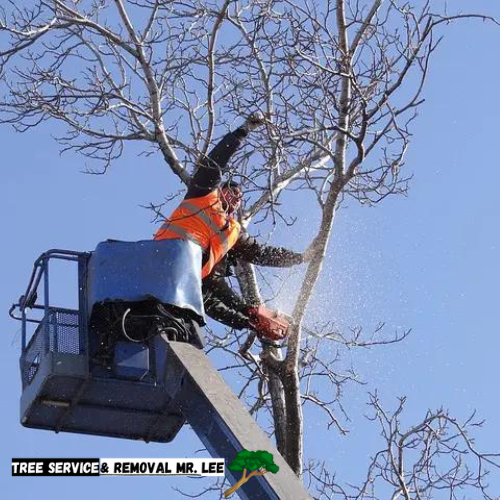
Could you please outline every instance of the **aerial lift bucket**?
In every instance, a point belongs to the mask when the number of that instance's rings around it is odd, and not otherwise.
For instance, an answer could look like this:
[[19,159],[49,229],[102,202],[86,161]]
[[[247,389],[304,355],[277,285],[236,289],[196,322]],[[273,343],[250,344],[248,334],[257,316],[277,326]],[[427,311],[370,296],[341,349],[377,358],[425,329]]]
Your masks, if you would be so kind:
[[[311,499],[302,484],[261,430],[203,352],[193,345],[167,341],[157,336],[142,344],[117,342],[112,366],[106,367],[93,364],[89,328],[89,297],[95,297],[88,291],[90,253],[52,250],[45,253],[37,260],[26,292],[10,310],[11,317],[22,321],[22,350],[20,362],[23,389],[21,399],[21,423],[26,427],[161,442],[172,441],[187,420],[213,457],[226,458],[226,475],[233,484],[239,479],[227,467],[241,449],[269,451],[280,469],[278,473],[253,478],[238,489],[238,496],[244,500]],[[50,302],[49,265],[56,260],[70,261],[78,266],[79,309],[67,309],[56,306]],[[38,303],[38,288],[43,288],[43,303]],[[30,316],[37,309],[42,316],[37,318]]]

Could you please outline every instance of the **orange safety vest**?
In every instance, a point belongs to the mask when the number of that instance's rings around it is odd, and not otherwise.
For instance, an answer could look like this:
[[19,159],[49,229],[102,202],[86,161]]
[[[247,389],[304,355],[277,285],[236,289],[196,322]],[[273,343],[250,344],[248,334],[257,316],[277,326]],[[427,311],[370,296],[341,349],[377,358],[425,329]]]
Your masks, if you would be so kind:
[[154,237],[155,240],[172,239],[183,239],[190,240],[199,245],[208,253],[208,259],[202,269],[202,278],[208,276],[214,267],[236,243],[240,234],[241,228],[240,224],[223,209],[218,189],[202,197],[184,199],[172,214],[159,229]]

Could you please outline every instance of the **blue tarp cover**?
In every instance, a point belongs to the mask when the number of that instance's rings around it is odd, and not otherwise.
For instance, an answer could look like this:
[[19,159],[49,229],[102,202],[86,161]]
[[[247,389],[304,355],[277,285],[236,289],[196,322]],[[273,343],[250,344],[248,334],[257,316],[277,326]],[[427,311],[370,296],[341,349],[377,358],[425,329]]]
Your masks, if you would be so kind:
[[168,239],[159,241],[151,240],[128,242],[108,240],[100,243],[92,254],[89,262],[87,282],[88,290],[88,309],[90,314],[95,303],[108,301],[139,301],[155,298],[165,304],[170,304],[193,311],[199,318],[201,324],[205,324],[201,284],[202,248],[192,242],[176,239]]

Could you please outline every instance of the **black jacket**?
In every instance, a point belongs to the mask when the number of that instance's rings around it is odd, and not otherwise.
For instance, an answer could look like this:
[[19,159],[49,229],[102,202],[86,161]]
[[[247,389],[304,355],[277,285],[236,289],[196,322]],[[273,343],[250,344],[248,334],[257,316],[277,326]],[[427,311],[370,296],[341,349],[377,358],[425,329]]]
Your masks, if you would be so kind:
[[246,304],[233,290],[229,285],[226,278],[232,275],[231,267],[239,260],[262,266],[283,267],[290,267],[303,262],[303,255],[283,248],[260,245],[256,240],[243,231],[237,244],[231,249],[222,261],[217,264],[212,273],[203,280],[203,292],[205,311],[212,318],[226,325],[236,329],[250,328]]
[[[203,291],[205,310],[208,315],[219,322],[237,329],[241,329],[250,327],[246,303],[234,292],[225,279],[232,274],[231,269],[239,260],[262,266],[289,267],[303,262],[303,255],[280,247],[262,246],[255,239],[242,230],[237,242],[220,263],[217,264],[211,274],[203,280]],[[228,170],[228,163],[231,157],[242,143],[247,133],[242,127],[227,134],[223,138],[201,162],[190,183],[185,199],[194,198],[204,196],[220,186],[222,181],[222,175]]]

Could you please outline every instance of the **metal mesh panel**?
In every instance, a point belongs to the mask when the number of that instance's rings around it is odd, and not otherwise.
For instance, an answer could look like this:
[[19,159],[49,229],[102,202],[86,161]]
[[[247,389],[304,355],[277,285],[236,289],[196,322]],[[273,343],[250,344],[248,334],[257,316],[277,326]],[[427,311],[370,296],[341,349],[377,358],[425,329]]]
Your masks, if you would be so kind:
[[42,321],[38,326],[27,347],[22,357],[21,370],[22,368],[22,380],[23,388],[31,382],[38,369],[40,361],[46,350],[46,345],[44,332],[45,326],[45,321]]
[[53,310],[49,313],[49,350],[52,352],[76,354],[82,354],[83,352],[79,333],[78,322],[78,314],[75,310],[70,312]]
[[33,360],[29,363],[26,366],[27,383],[29,384],[38,370],[39,365],[41,356],[40,353],[37,353]]
[[[25,351],[22,357],[22,382],[24,387],[30,383],[35,375],[42,359],[46,352],[68,353],[77,355],[84,354],[83,343],[80,336],[77,311],[58,310],[53,307],[38,326]],[[48,330],[48,344],[46,340],[46,327]]]

